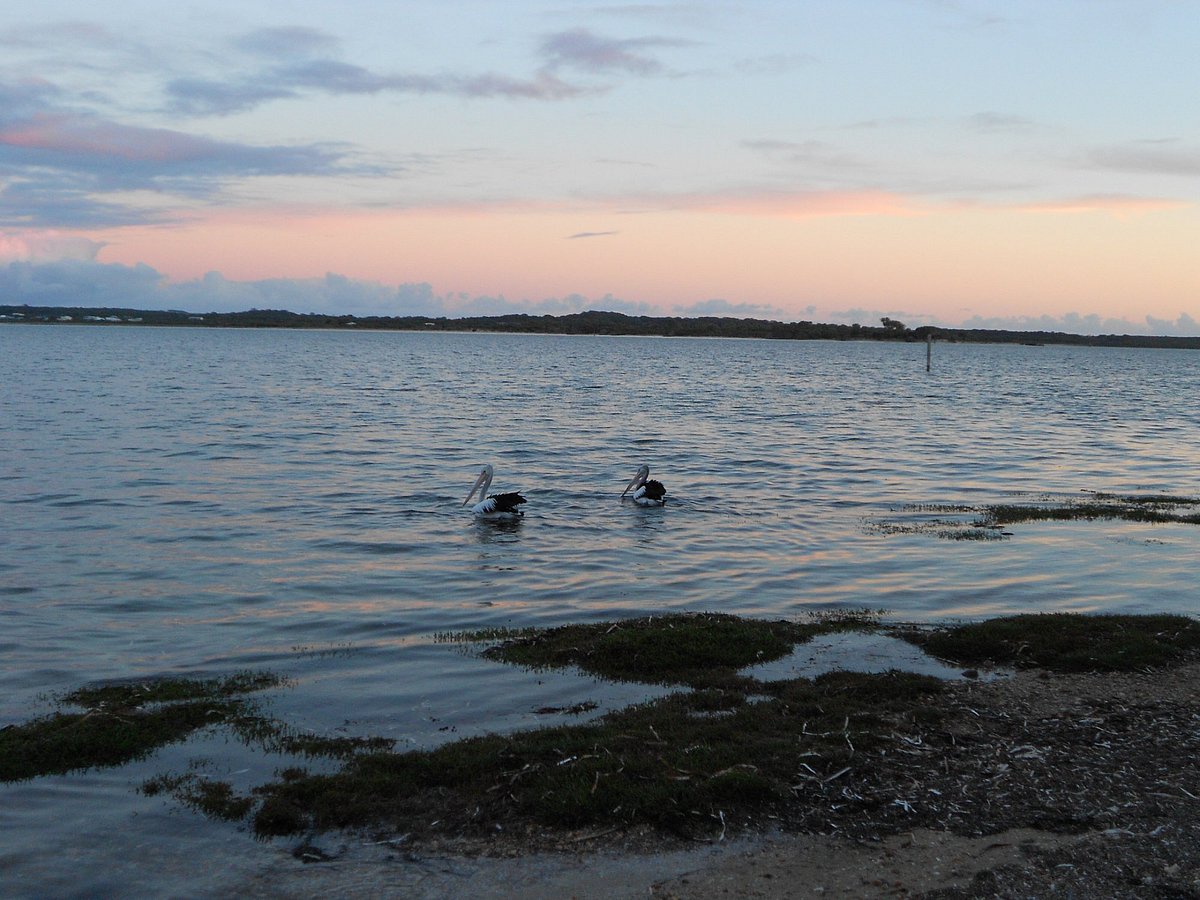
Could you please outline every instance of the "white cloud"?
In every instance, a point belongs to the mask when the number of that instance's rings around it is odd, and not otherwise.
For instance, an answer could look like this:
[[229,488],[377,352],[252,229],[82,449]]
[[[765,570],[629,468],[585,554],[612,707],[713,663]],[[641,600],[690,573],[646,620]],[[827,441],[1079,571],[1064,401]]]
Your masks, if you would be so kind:
[[8,262],[25,261],[38,263],[59,260],[91,261],[106,244],[78,236],[58,234],[53,232],[32,233],[9,235],[0,232],[0,264]]
[[1071,312],[1060,316],[975,316],[963,322],[959,327],[971,329],[1059,332],[1072,334],[1091,335],[1113,334],[1175,336],[1200,336],[1200,323],[1184,312],[1174,321],[1147,316],[1143,322],[1137,322],[1122,318],[1106,317],[1096,314],[1083,314]]
[[1175,321],[1159,319],[1150,315],[1146,315],[1146,321],[1151,333],[1157,335],[1194,336],[1200,336],[1200,322],[1186,313],[1180,313]]
[[623,300],[609,295],[594,299],[577,293],[560,298],[511,299],[501,296],[436,293],[429,283],[407,283],[394,286],[330,273],[321,278],[233,281],[214,271],[200,278],[173,284],[150,266],[98,263],[92,258],[101,245],[78,246],[65,239],[59,248],[74,252],[77,258],[34,258],[27,239],[0,238],[0,301],[11,304],[81,307],[95,306],[138,309],[179,309],[195,312],[236,312],[254,309],[283,309],[299,313],[365,316],[437,316],[458,317],[522,313],[561,315],[595,309],[638,315],[662,314],[649,304]]
[[655,48],[689,46],[690,42],[656,36],[648,37],[617,39],[598,35],[586,29],[577,28],[547,36],[543,41],[541,49],[551,68],[570,67],[595,73],[620,72],[640,76],[659,75],[664,69],[660,61],[642,51]]
[[1091,151],[1087,161],[1094,167],[1119,171],[1156,175],[1193,176],[1200,175],[1200,147],[1182,144],[1172,141],[1148,142],[1097,148]]
[[592,298],[578,293],[539,299],[457,293],[438,294],[429,283],[415,282],[392,285],[330,273],[321,278],[232,281],[216,271],[190,281],[172,282],[149,265],[100,264],[94,257],[103,244],[48,232],[31,236],[0,236],[0,301],[6,304],[143,309],[179,309],[199,313],[276,309],[315,314],[394,317],[419,316],[456,318],[513,314],[564,315],[592,310],[618,312],[633,316],[711,316],[792,321],[800,319],[825,323],[877,326],[885,315],[915,329],[923,325],[970,329],[1057,332],[1086,335],[1105,334],[1200,336],[1200,322],[1185,312],[1172,320],[1147,315],[1142,322],[1073,312],[1060,316],[975,316],[959,324],[907,310],[866,309],[820,310],[811,305],[793,313],[765,304],[735,303],[718,297],[667,310],[642,301],[625,300],[610,294]]
[[737,318],[781,319],[785,314],[781,309],[767,305],[744,303],[732,303],[723,299],[715,298],[675,308],[674,314],[687,317],[702,316]]

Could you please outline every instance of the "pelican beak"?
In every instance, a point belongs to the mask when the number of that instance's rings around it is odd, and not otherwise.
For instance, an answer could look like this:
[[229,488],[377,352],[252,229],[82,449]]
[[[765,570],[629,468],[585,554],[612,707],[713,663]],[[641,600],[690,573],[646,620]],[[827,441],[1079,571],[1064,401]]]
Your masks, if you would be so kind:
[[483,486],[488,473],[485,469],[480,473],[466,498],[463,502],[463,506],[470,502],[476,491],[480,491],[481,500],[483,496]]
[[638,470],[622,492],[621,495],[623,497],[632,489],[643,483],[648,474],[648,470],[643,471],[647,467],[643,467]]

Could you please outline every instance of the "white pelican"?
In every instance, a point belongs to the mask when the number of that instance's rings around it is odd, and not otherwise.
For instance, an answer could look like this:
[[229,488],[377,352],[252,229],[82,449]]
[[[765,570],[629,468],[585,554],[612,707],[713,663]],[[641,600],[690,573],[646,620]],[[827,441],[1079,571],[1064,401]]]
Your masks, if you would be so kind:
[[640,506],[665,506],[666,494],[666,489],[660,481],[649,479],[649,465],[641,465],[622,493],[622,498],[633,488],[632,500]]
[[512,492],[488,495],[493,476],[493,467],[488,463],[483,468],[462,505],[466,505],[478,491],[480,501],[472,506],[471,511],[476,517],[495,520],[514,519],[524,515],[518,507],[528,501],[518,492]]

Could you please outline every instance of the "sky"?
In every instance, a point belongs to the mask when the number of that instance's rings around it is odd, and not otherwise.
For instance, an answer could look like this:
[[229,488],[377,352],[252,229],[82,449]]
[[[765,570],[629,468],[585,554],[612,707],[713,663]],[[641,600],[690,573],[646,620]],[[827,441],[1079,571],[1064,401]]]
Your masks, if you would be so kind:
[[710,315],[871,324],[888,315],[907,324],[1134,334],[1200,334],[1200,108],[1196,96],[1200,2],[1189,0],[889,0],[600,3],[565,0],[270,0],[41,1],[0,5],[0,303],[229,311],[255,308],[356,315],[560,314],[595,309],[650,315]]

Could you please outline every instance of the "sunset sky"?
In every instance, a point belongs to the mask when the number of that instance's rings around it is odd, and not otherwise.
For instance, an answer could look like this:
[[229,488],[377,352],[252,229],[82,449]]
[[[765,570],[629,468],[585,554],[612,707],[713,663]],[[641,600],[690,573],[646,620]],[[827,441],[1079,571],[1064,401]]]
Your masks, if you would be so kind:
[[0,303],[220,310],[272,308],[360,315],[554,313],[599,309],[655,315],[718,315],[873,324],[884,314],[914,325],[1038,328],[1090,333],[1200,334],[1200,3],[1183,0],[895,0],[612,3],[524,0],[189,2],[41,0],[0,6]]

